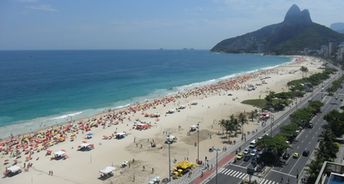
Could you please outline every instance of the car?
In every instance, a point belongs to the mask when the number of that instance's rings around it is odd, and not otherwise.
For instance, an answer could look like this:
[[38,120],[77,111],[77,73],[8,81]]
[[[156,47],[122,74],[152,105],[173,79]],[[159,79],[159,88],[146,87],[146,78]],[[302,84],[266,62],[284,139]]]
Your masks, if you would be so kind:
[[257,151],[258,150],[255,149],[251,150],[250,154],[251,156],[255,156],[257,152]]
[[312,123],[308,123],[307,126],[309,128],[313,128],[313,124]]
[[243,152],[245,155],[249,154],[249,148],[245,148]]
[[251,157],[248,155],[247,154],[244,158],[245,163],[246,162],[249,161]]
[[241,152],[237,154],[236,157],[237,160],[241,160],[244,156],[245,155]]
[[290,154],[286,152],[285,152],[282,154],[282,158],[285,160],[287,160],[290,156]]
[[292,158],[298,158],[299,157],[299,153],[295,152],[294,152],[292,156],[294,157]]
[[306,157],[309,155],[310,151],[308,150],[304,150],[302,154],[305,158]]

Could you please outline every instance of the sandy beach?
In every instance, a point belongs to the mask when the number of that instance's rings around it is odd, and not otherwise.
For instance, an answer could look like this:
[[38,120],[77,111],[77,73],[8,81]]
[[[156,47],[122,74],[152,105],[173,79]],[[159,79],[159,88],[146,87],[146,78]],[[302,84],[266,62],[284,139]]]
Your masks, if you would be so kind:
[[[107,112],[88,119],[78,120],[73,123],[58,126],[27,135],[17,136],[3,140],[0,144],[0,171],[4,170],[15,163],[24,171],[12,177],[0,178],[0,183],[9,184],[42,184],[47,183],[51,184],[70,183],[84,184],[105,183],[147,183],[152,177],[159,176],[164,179],[168,174],[168,153],[167,146],[164,142],[167,135],[171,134],[177,137],[176,143],[171,144],[171,153],[172,167],[175,161],[189,160],[195,162],[197,155],[197,132],[188,133],[191,126],[199,123],[200,131],[200,160],[214,157],[214,153],[208,151],[210,147],[229,147],[233,145],[227,143],[227,139],[223,139],[223,135],[218,135],[222,130],[218,123],[220,119],[228,118],[232,114],[237,115],[241,112],[249,112],[257,108],[240,103],[244,100],[263,98],[271,91],[279,92],[287,90],[287,82],[302,78],[303,74],[299,67],[304,66],[309,69],[307,76],[323,71],[320,68],[323,64],[318,58],[295,56],[292,62],[273,68],[239,76],[203,86],[185,90],[173,95],[132,105],[125,108]],[[107,166],[115,166],[114,176],[104,180],[98,179],[100,175],[99,171]],[[46,155],[48,149],[53,153],[62,150],[69,158],[58,160],[51,160],[52,155]],[[244,132],[253,132],[261,125],[256,121],[250,121],[244,127]],[[84,143],[94,144],[94,149],[87,151],[78,151],[78,146]],[[115,134],[123,131],[127,135],[122,139],[115,139]],[[136,124],[148,124],[149,128],[138,131]],[[129,161],[130,165],[124,168],[119,167],[123,161]],[[248,85],[254,85],[257,89],[250,91],[246,90]],[[231,138],[232,141],[240,142],[240,136]],[[87,132],[91,138],[86,140]]]

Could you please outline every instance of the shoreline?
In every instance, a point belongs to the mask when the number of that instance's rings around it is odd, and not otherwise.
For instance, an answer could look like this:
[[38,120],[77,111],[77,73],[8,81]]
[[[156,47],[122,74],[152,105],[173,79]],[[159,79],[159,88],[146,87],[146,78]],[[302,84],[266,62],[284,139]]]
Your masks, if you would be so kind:
[[[171,89],[158,89],[149,94],[145,96],[141,96],[135,97],[126,104],[124,105],[101,107],[103,108],[89,109],[79,110],[71,112],[66,112],[62,114],[40,117],[30,120],[24,120],[13,122],[13,124],[2,126],[0,126],[0,141],[10,138],[12,136],[16,137],[19,136],[23,136],[27,134],[30,134],[57,126],[61,126],[70,123],[74,123],[78,121],[83,121],[95,117],[103,115],[109,111],[118,110],[122,110],[131,106],[134,105],[143,103],[170,96],[176,95],[180,93],[186,92],[195,88],[204,87],[210,85],[214,85],[218,83],[224,82],[228,80],[233,80],[237,77],[244,75],[252,74],[263,71],[268,70],[287,65],[293,63],[295,59],[300,56],[286,56],[284,55],[280,57],[288,57],[290,61],[279,64],[246,71],[223,76],[218,78],[208,80],[174,87]],[[155,91],[159,91],[160,90],[164,90],[164,93],[154,95]],[[25,127],[30,127],[29,130]],[[86,111],[93,111],[89,113]],[[81,115],[85,113],[85,115]]]

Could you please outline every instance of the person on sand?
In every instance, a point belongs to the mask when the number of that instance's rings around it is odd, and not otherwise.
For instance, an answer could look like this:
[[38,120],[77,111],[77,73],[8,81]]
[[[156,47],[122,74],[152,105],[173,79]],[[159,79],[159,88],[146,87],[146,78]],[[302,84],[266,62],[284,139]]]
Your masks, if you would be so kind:
[[143,165],[142,169],[143,167],[143,171],[145,171],[145,166]]
[[152,168],[152,175],[154,172],[154,168]]

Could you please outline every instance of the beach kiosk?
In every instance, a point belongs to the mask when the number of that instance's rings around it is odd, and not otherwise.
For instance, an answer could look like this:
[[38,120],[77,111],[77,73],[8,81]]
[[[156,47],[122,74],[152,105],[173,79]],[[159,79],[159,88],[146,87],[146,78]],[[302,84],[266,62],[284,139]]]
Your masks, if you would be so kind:
[[109,166],[106,167],[98,172],[102,173],[101,174],[100,178],[105,179],[110,177],[113,176],[113,172],[115,169],[115,167]]
[[4,173],[5,178],[6,177],[10,177],[18,174],[21,173],[21,168],[19,166],[15,165],[12,166],[7,168],[6,169]]

